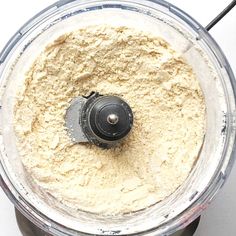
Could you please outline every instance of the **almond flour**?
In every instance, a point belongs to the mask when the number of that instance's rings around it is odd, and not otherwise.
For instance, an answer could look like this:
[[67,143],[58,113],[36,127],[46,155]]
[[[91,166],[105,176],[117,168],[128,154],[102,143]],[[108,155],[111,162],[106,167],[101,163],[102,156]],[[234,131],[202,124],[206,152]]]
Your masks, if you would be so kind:
[[[196,160],[203,141],[205,121],[205,107],[203,95],[196,77],[191,68],[184,59],[175,52],[167,42],[160,38],[131,28],[104,25],[82,28],[74,32],[63,35],[47,47],[37,58],[25,77],[24,85],[19,91],[15,106],[15,129],[18,140],[18,149],[27,172],[44,192],[53,196],[65,205],[77,209],[107,215],[121,214],[142,209],[163,200],[175,191],[187,178]],[[74,144],[69,137],[66,130],[64,117],[72,99],[78,96],[87,95],[92,91],[96,91],[105,95],[116,95],[126,100],[131,107],[134,114],[134,126],[129,136],[116,147],[108,150],[102,149],[92,144]]]

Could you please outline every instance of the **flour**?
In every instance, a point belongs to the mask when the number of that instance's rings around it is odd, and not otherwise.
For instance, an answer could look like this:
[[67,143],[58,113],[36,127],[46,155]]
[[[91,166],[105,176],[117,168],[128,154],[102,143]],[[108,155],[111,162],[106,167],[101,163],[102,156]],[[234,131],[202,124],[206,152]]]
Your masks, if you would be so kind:
[[[182,184],[189,174],[198,155],[203,139],[205,128],[205,105],[201,89],[191,67],[162,39],[131,28],[104,26],[83,27],[77,31],[63,35],[54,42],[47,46],[44,52],[39,55],[25,77],[24,85],[19,91],[15,106],[15,129],[18,140],[18,149],[27,172],[33,179],[35,184],[67,206],[86,211],[108,215],[125,213],[142,209],[163,200],[171,194]],[[104,95],[116,95],[126,100],[131,107],[134,114],[134,125],[130,134],[115,148],[104,150],[92,144],[74,144],[68,135],[65,125],[64,117],[72,99],[78,96],[87,95],[92,91],[96,91]]]

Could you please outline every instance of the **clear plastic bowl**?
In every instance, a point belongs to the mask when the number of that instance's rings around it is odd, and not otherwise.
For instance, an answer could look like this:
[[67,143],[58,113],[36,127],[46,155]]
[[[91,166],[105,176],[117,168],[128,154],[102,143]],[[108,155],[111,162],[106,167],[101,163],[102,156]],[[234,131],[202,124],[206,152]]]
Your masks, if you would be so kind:
[[[0,113],[0,148],[1,156],[0,162],[1,186],[8,196],[19,210],[35,224],[53,235],[88,235],[92,234],[101,235],[169,235],[184,227],[201,214],[202,210],[206,208],[213,197],[225,181],[232,167],[235,155],[235,79],[228,63],[219,47],[205,29],[185,13],[167,2],[156,0],[99,1],[93,0],[65,0],[57,2],[38,14],[28,22],[13,36],[0,55],[0,86],[1,90],[0,99],[1,106]],[[126,25],[157,34],[169,42],[188,62],[193,68],[198,78],[205,97],[207,112],[207,128],[204,142],[198,160],[186,181],[179,187],[177,191],[164,200],[144,210],[137,212],[115,217],[106,217],[80,211],[75,211],[66,208],[43,192],[31,186],[23,167],[17,151],[15,134],[13,128],[13,114],[14,100],[17,88],[24,79],[24,74],[38,54],[42,51],[47,44],[60,35],[86,25],[105,24],[116,25]]]

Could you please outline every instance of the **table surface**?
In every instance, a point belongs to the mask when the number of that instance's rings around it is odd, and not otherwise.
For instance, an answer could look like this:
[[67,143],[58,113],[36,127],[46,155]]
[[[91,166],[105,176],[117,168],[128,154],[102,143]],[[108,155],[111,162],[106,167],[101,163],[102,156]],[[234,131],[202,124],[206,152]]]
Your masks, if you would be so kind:
[[[207,210],[202,215],[201,222],[195,236],[220,236],[224,235],[231,236],[236,236],[236,227],[235,223],[236,213],[236,163],[228,180]],[[15,0],[9,0],[0,2],[0,27],[1,31],[0,40],[0,51],[8,40],[19,28],[25,22],[39,11],[54,2],[54,0],[39,0],[41,1],[23,0],[19,1]],[[210,32],[222,49],[228,59],[236,76],[236,6],[226,17],[213,28]],[[220,0],[216,1],[206,0],[191,1],[187,0],[170,0],[168,1],[177,6],[189,14],[204,26],[206,26],[231,0]],[[12,204],[7,198],[0,188],[0,216],[1,236],[21,236],[16,223],[14,212],[14,208]]]

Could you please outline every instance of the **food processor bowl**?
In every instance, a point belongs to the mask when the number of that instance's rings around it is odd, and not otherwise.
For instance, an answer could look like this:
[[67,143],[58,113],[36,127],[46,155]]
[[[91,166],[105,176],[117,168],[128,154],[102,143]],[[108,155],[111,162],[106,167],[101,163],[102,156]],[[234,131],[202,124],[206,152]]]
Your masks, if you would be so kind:
[[[0,55],[0,125],[1,129],[0,134],[0,178],[1,186],[10,199],[21,212],[36,225],[51,234],[59,236],[68,235],[156,235],[169,235],[186,226],[200,215],[226,180],[232,167],[235,155],[235,79],[226,58],[216,43],[204,28],[189,16],[176,7],[166,2],[158,0],[128,0],[124,1],[80,0],[61,0],[50,6],[31,19],[13,36]],[[36,58],[44,49],[46,45],[62,34],[90,25],[97,25],[106,24],[116,26],[123,25],[154,34],[163,38],[191,65],[198,79],[205,98],[206,108],[206,131],[203,144],[197,161],[185,182],[171,195],[164,200],[142,210],[123,215],[108,216],[98,215],[68,208],[41,189],[31,184],[30,177],[26,174],[17,150],[15,133],[13,127],[13,114],[16,92],[23,83],[25,73]]]

